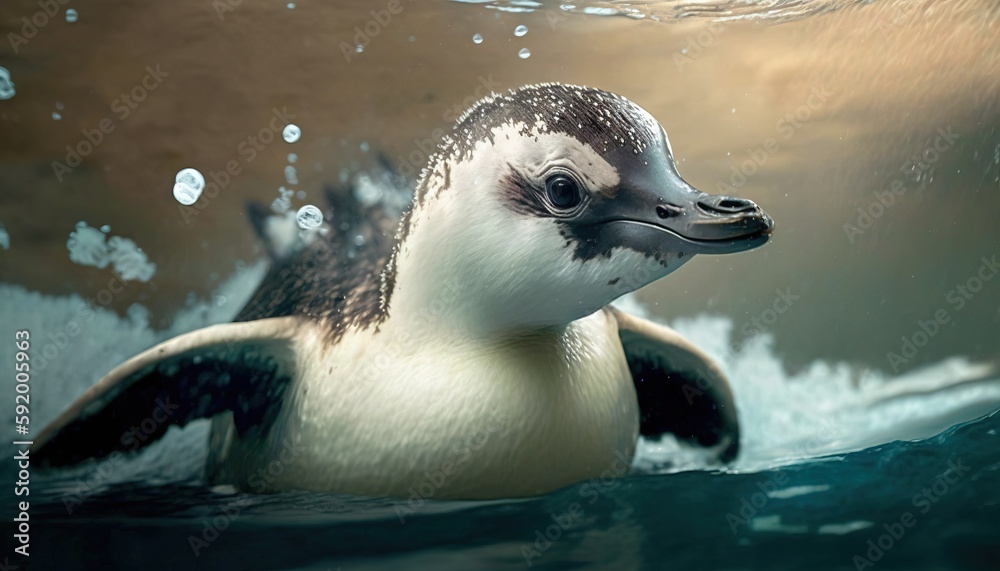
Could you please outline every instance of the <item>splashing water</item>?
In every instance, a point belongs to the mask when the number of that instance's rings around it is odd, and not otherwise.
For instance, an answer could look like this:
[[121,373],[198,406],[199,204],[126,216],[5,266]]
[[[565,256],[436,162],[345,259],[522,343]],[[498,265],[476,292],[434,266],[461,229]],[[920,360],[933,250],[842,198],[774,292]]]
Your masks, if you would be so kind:
[[78,264],[103,269],[110,264],[123,280],[146,282],[152,279],[157,266],[150,262],[144,252],[131,239],[115,236],[108,239],[105,233],[81,221],[70,235],[67,244],[71,261]]

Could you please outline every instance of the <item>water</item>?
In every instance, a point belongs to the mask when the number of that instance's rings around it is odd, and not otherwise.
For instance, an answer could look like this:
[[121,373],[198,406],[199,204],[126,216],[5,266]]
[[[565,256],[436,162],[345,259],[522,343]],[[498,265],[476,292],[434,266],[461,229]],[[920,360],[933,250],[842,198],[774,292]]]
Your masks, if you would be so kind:
[[[367,207],[382,202],[398,213],[427,156],[461,111],[487,93],[545,80],[589,84],[626,95],[660,119],[669,134],[681,174],[698,188],[752,198],[778,221],[773,244],[746,255],[697,258],[672,276],[618,302],[628,310],[670,324],[713,355],[732,379],[743,432],[742,454],[723,471],[674,440],[642,441],[627,477],[579,483],[538,498],[485,502],[391,499],[296,492],[249,496],[201,481],[208,425],[194,422],[122,465],[94,462],[73,470],[31,474],[32,568],[275,569],[526,568],[699,569],[996,569],[1000,539],[1000,414],[1000,285],[988,268],[1000,251],[1000,48],[995,1],[863,0],[492,2],[408,3],[384,25],[372,17],[372,3],[242,3],[220,16],[194,0],[129,7],[89,5],[85,25],[68,27],[56,18],[0,66],[0,338],[0,369],[10,370],[15,328],[38,332],[31,426],[40,428],[111,368],[139,351],[181,333],[232,319],[263,277],[265,255],[246,220],[245,201],[254,200],[282,214],[271,225],[288,243],[307,238],[297,215],[331,188]],[[198,165],[201,182],[168,194],[163,183],[183,165]],[[37,5],[4,6],[5,39]],[[85,142],[94,148],[58,178],[51,166]],[[142,87],[147,65],[166,71],[163,89]],[[108,29],[134,50],[108,50]],[[12,493],[0,500],[7,522],[16,512]],[[15,481],[10,461],[0,463],[0,479]],[[230,39],[205,53],[204,42],[221,34]],[[12,425],[13,407],[2,406],[0,426]],[[366,243],[347,223],[350,249]],[[104,118],[115,128],[95,143]],[[87,82],[68,81],[87,68]],[[64,118],[52,121],[51,101]],[[219,192],[203,192],[208,177]]]

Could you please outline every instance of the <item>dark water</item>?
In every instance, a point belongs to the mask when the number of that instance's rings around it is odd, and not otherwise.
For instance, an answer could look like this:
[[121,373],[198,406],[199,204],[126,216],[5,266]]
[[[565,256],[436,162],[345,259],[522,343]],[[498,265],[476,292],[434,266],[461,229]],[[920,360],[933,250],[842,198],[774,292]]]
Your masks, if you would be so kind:
[[[1000,553],[1000,413],[949,429],[937,437],[915,442],[894,442],[846,455],[822,458],[755,473],[686,472],[667,475],[633,475],[622,479],[584,482],[536,499],[491,502],[403,501],[308,493],[286,493],[255,497],[214,493],[194,483],[153,486],[146,484],[117,485],[86,498],[43,490],[32,515],[38,519],[32,543],[34,568],[262,569],[502,569],[526,567],[636,569],[864,569],[868,568],[909,570],[995,569]],[[57,481],[42,489],[59,490]]]

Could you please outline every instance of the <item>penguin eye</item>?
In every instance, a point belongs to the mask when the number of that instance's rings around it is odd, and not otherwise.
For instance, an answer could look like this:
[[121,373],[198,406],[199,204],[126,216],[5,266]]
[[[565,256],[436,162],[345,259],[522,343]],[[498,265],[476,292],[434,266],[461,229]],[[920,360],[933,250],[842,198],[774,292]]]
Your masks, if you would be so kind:
[[546,179],[546,196],[551,205],[561,210],[568,210],[573,208],[581,202],[582,198],[580,190],[575,180],[568,176],[563,174],[555,174]]

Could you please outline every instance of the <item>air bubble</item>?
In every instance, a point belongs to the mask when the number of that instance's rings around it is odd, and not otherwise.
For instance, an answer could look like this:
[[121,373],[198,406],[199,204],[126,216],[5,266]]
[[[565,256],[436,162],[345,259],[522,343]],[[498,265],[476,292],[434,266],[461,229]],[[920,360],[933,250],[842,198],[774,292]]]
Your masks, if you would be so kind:
[[289,143],[294,143],[300,139],[301,135],[301,130],[297,125],[293,124],[288,124],[283,128],[282,135],[284,140]]
[[52,112],[51,116],[53,120],[57,121],[61,120],[62,116],[57,112]]
[[519,37],[523,37],[527,34],[528,30],[527,26],[523,25],[520,25],[516,27],[514,32],[515,36]]
[[296,162],[298,157],[295,153],[289,153],[287,159],[289,163],[294,163]]
[[65,14],[65,18],[68,23],[75,23],[78,19],[78,12],[74,9],[71,8],[66,10]]
[[322,225],[323,221],[323,216],[320,210],[315,205],[305,205],[298,210],[296,217],[297,222],[300,228],[307,229],[315,229]]
[[206,185],[204,177],[198,170],[191,168],[185,168],[178,172],[175,178],[175,184],[173,188],[173,196],[182,205],[189,206],[195,203],[200,197]]
[[529,50],[527,48],[523,48],[518,52],[518,56],[522,59],[526,59],[529,58],[531,54]]
[[483,37],[481,34],[477,33],[473,35],[472,39],[475,44],[481,44],[483,41]]

